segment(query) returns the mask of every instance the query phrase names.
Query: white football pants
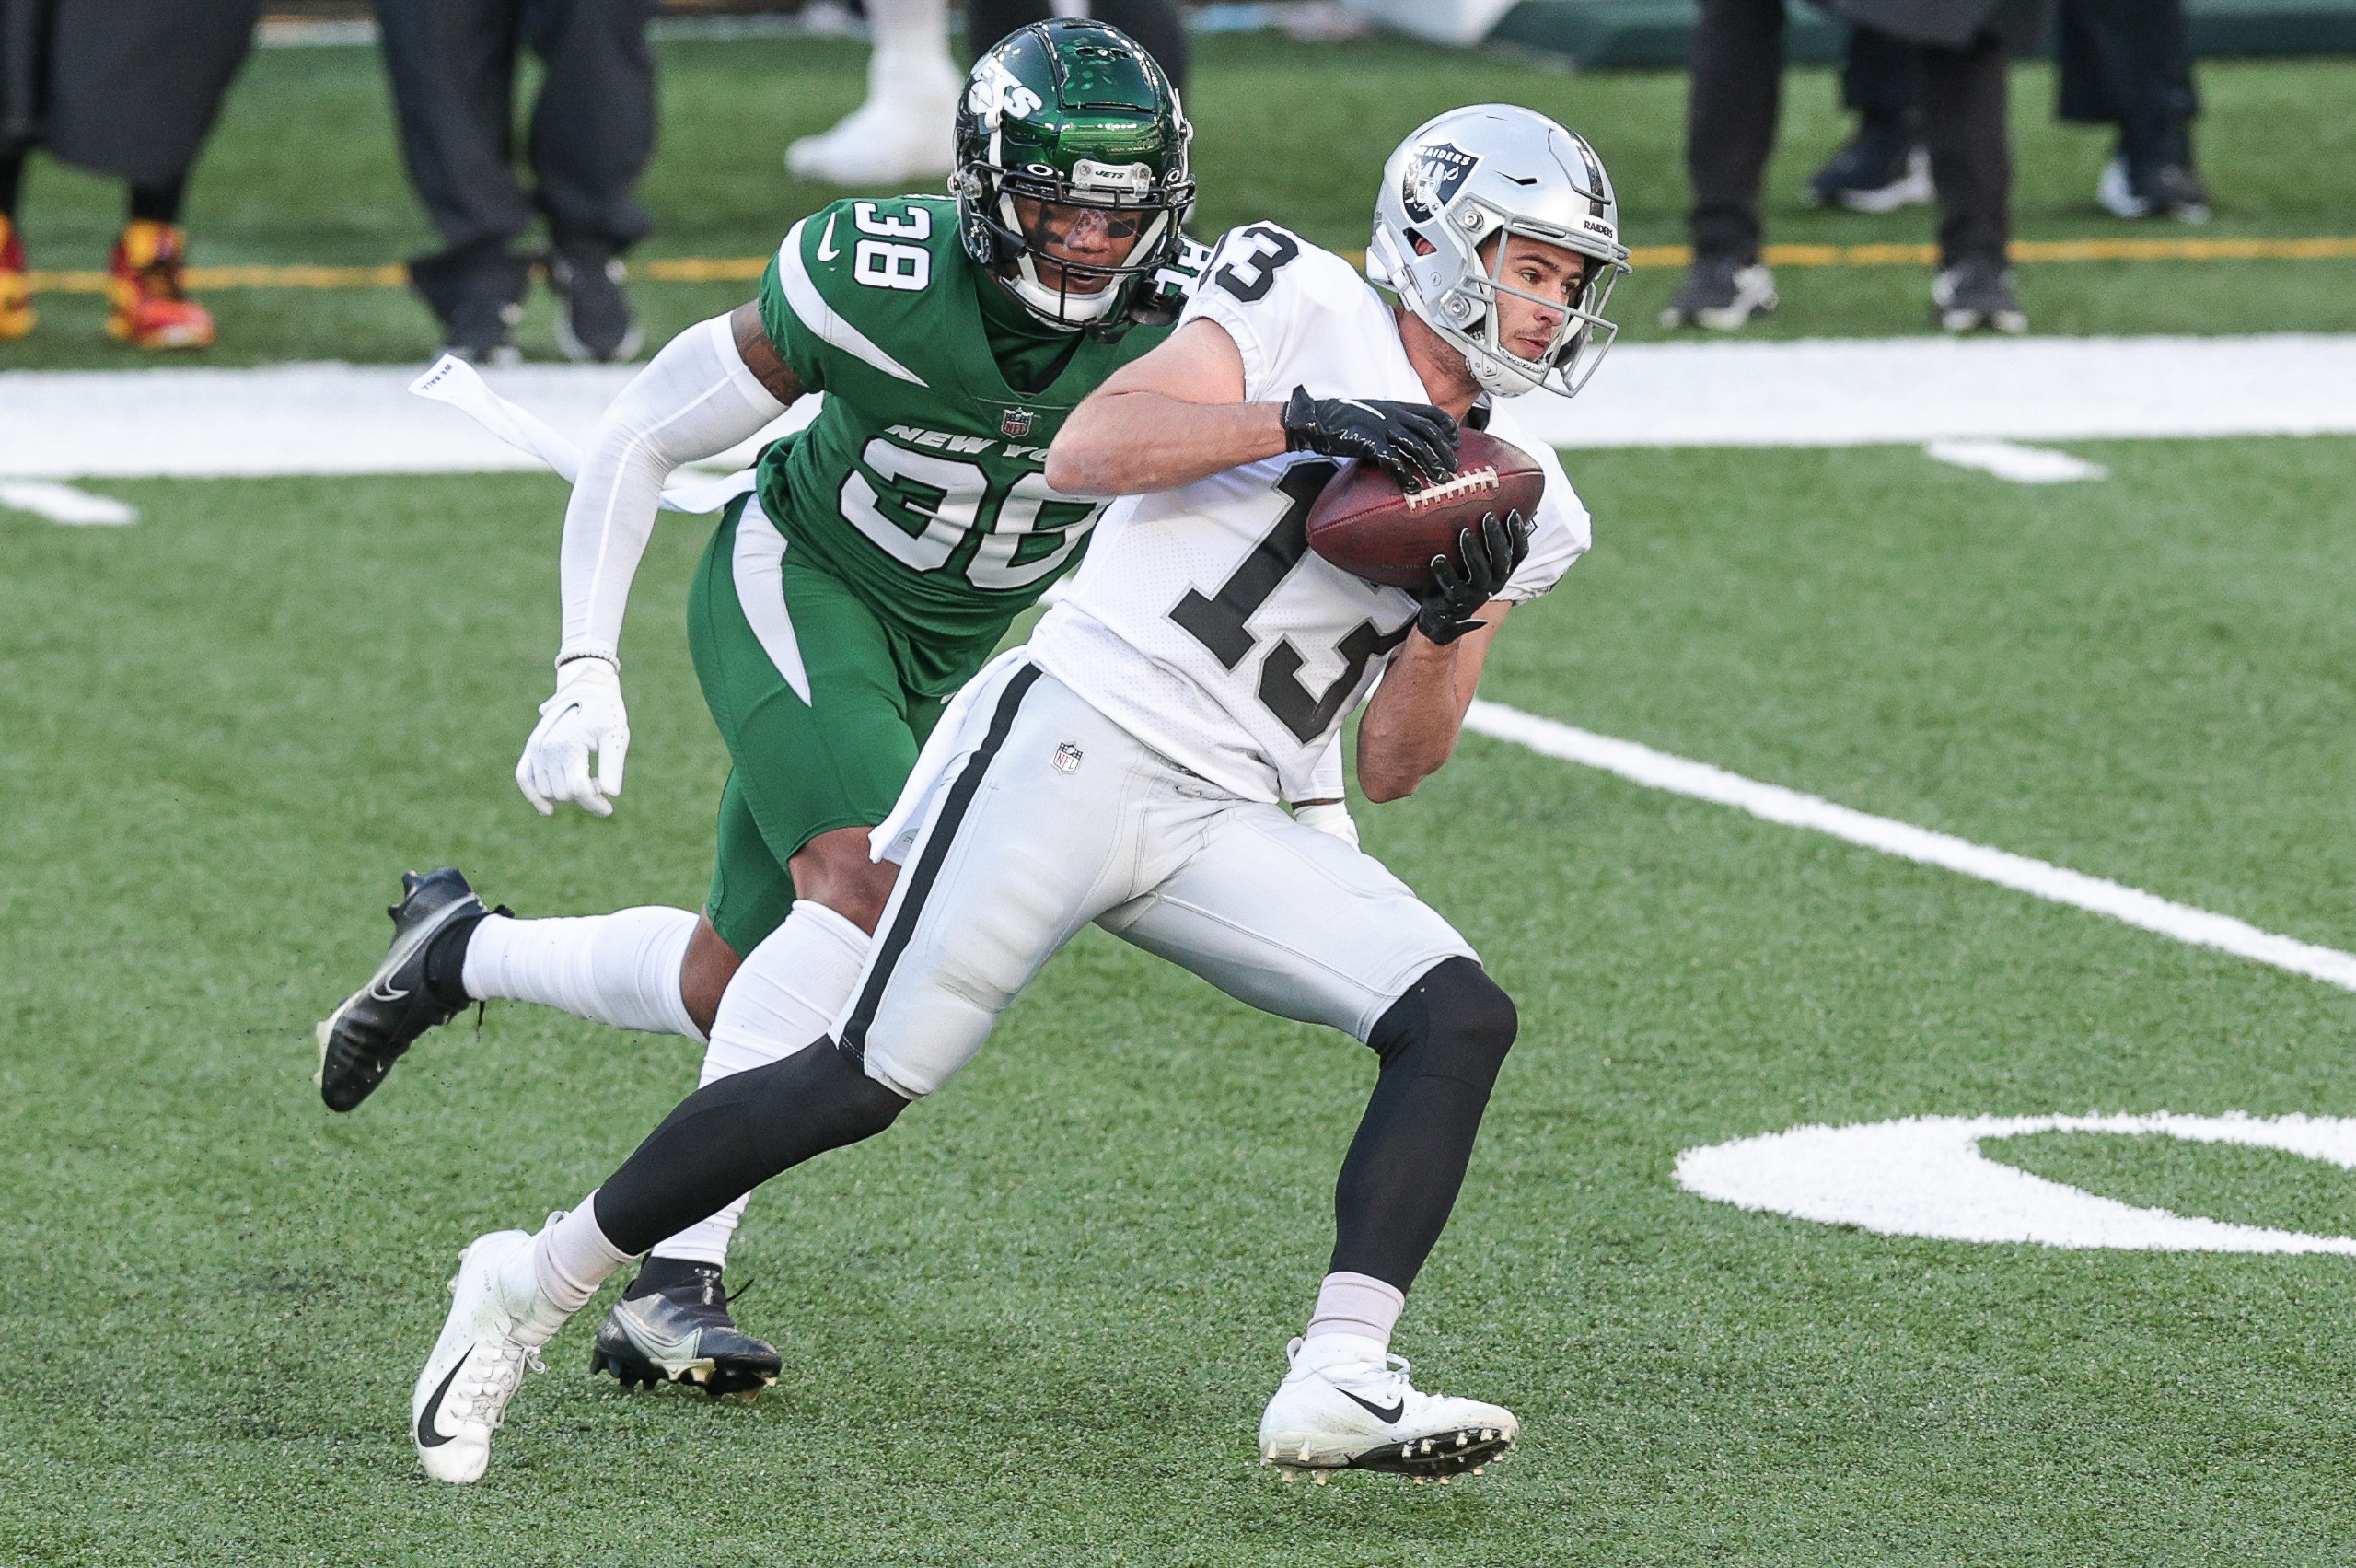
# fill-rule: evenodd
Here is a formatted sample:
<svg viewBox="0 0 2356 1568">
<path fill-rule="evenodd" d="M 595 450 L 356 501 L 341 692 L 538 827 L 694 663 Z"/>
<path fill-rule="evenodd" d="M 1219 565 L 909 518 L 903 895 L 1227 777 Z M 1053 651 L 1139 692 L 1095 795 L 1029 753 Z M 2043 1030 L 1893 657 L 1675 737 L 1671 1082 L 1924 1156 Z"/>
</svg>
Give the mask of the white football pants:
<svg viewBox="0 0 2356 1568">
<path fill-rule="evenodd" d="M 1052 677 L 1015 659 L 972 703 L 952 762 L 908 786 L 933 796 L 835 1038 L 864 1057 L 868 1075 L 911 1098 L 937 1090 L 981 1049 L 999 1015 L 1055 952 L 1089 922 L 1184 967 L 1232 996 L 1279 1016 L 1333 1026 L 1361 1039 L 1422 973 L 1451 956 L 1476 956 L 1462 936 L 1376 860 L 1335 837 L 1296 822 L 1277 805 L 1243 800 L 1151 750 Z"/>
</svg>

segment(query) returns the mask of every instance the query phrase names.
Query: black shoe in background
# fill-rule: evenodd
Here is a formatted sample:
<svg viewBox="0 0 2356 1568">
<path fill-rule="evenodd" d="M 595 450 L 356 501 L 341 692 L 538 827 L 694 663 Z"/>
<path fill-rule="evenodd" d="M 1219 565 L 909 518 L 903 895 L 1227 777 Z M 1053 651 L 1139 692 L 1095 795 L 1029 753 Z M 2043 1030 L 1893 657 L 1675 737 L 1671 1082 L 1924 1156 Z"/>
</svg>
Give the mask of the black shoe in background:
<svg viewBox="0 0 2356 1568">
<path fill-rule="evenodd" d="M 530 261 L 506 253 L 503 244 L 471 246 L 414 259 L 408 264 L 412 285 L 441 324 L 444 351 L 470 363 L 497 366 L 516 364 L 521 357 L 514 331 L 522 316 L 522 300 L 529 283 Z"/>
<path fill-rule="evenodd" d="M 1863 122 L 1855 136 L 1810 178 L 1804 197 L 1809 206 L 1837 205 L 1869 214 L 1887 214 L 1904 205 L 1928 203 L 1937 198 L 1930 175 L 1928 155 L 1913 127 L 1906 120 Z"/>
<path fill-rule="evenodd" d="M 2014 294 L 2011 270 L 1993 260 L 1972 258 L 1937 273 L 1932 288 L 1933 312 L 1943 331 L 1953 333 L 1990 331 L 2016 335 L 2026 331 L 2028 320 Z"/>
<path fill-rule="evenodd" d="M 560 305 L 556 331 L 559 344 L 571 360 L 587 362 L 613 362 L 633 358 L 643 343 L 643 332 L 635 322 L 624 285 L 627 272 L 619 258 L 601 247 L 566 246 L 554 249 L 547 256 L 547 276 Z"/>
</svg>

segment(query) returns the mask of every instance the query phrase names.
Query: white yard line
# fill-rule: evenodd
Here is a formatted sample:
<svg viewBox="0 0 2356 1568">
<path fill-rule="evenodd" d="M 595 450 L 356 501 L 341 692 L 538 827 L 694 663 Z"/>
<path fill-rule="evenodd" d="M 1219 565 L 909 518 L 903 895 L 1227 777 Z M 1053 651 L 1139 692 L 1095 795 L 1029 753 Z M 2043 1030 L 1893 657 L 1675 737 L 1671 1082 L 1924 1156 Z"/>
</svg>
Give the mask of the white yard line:
<svg viewBox="0 0 2356 1568">
<path fill-rule="evenodd" d="M 2109 476 L 2106 467 L 2060 451 L 2002 441 L 1979 440 L 1944 440 L 1932 442 L 1924 447 L 1925 454 L 1936 460 L 1985 472 L 2015 483 L 2037 484 L 2103 480 Z"/>
<path fill-rule="evenodd" d="M 1615 347 L 1590 387 L 1573 401 L 1532 395 L 1515 406 L 1536 434 L 1561 447 L 1835 446 L 1962 439 L 2046 441 L 2097 438 L 2356 433 L 2356 335 L 2272 334 L 2232 337 L 1903 339 L 1635 344 Z"/>
<path fill-rule="evenodd" d="M 48 481 L 0 481 L 0 506 L 32 513 L 64 526 L 120 526 L 136 522 L 140 517 L 136 509 L 120 500 Z"/>
<path fill-rule="evenodd" d="M 2181 904 L 2102 878 L 1856 810 L 1808 795 L 1487 702 L 1474 702 L 1465 726 L 1555 758 L 1607 771 L 1637 784 L 1741 809 L 1766 820 L 1816 830 L 1855 844 L 1945 869 L 2102 915 L 2191 945 L 2212 948 L 2346 989 L 2356 990 L 2356 955 L 2269 933 L 2234 918 Z"/>
<path fill-rule="evenodd" d="M 1515 406 L 1533 435 L 1564 447 L 1759 447 L 2356 433 L 2356 336 L 2276 335 L 2220 338 L 1950 340 L 1930 339 L 1632 344 L 1617 347 L 1592 387 L 1573 401 L 1535 394 Z M 57 480 L 110 477 L 489 471 L 538 466 L 458 412 L 405 395 L 419 367 L 329 365 L 222 369 L 0 373 L 0 476 Z M 485 373 L 492 387 L 577 442 L 634 370 L 630 366 L 532 366 Z"/>
</svg>

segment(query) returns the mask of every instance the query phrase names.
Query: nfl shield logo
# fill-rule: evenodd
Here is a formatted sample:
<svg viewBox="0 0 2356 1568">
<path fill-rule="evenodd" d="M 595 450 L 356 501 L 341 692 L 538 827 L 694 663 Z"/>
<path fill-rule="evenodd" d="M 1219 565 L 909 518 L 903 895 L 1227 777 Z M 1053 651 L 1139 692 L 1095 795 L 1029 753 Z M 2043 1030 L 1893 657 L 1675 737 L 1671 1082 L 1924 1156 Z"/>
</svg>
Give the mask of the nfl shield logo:
<svg viewBox="0 0 2356 1568">
<path fill-rule="evenodd" d="M 1052 760 L 1054 768 L 1067 775 L 1076 772 L 1083 760 L 1083 751 L 1070 741 L 1059 744 Z"/>
<path fill-rule="evenodd" d="M 1005 436 L 1017 438 L 1027 436 L 1033 428 L 1034 415 L 1030 411 L 1018 408 L 1010 408 L 1002 412 L 1001 430 Z"/>
<path fill-rule="evenodd" d="M 1418 146 L 1410 157 L 1402 178 L 1400 195 L 1403 206 L 1410 218 L 1418 222 L 1431 222 L 1457 193 L 1478 163 L 1478 158 L 1450 143 L 1444 142 Z"/>
</svg>

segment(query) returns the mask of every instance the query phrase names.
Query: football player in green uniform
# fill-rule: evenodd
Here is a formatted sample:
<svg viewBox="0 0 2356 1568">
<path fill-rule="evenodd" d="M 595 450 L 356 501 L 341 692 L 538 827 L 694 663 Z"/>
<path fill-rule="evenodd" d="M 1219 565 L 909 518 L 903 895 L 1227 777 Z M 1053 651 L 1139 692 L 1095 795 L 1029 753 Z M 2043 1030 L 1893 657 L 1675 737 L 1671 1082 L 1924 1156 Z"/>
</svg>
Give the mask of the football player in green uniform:
<svg viewBox="0 0 2356 1568">
<path fill-rule="evenodd" d="M 1014 618 L 1076 560 L 1104 502 L 1057 494 L 1042 479 L 1044 452 L 1067 414 L 1112 373 L 1161 342 L 1182 300 L 1191 247 L 1179 231 L 1193 197 L 1186 122 L 1160 68 L 1124 35 L 1100 23 L 1058 20 L 1023 29 L 978 62 L 958 109 L 952 196 L 841 201 L 792 227 L 750 303 L 684 332 L 660 352 L 601 420 L 565 514 L 558 684 L 516 771 L 520 788 L 543 814 L 563 801 L 605 817 L 621 789 L 629 737 L 617 645 L 628 591 L 671 470 L 752 437 L 802 396 L 826 394 L 815 422 L 761 452 L 755 489 L 725 509 L 690 590 L 690 636 L 699 679 L 735 764 L 721 802 L 716 862 L 704 912 L 650 907 L 579 919 L 519 920 L 487 910 L 455 867 L 407 877 L 385 962 L 320 1028 L 322 1097 L 337 1111 L 358 1105 L 419 1035 L 482 998 L 535 1001 L 597 1021 L 705 1040 L 704 1084 L 775 1059 L 775 1042 L 820 1040 L 849 994 L 898 868 L 870 858 L 869 831 L 888 814 L 944 703 L 985 660 Z M 715 1392 L 762 1388 L 780 1370 L 777 1352 L 735 1328 L 719 1281 L 740 1204 L 656 1247 L 598 1336 L 596 1365 L 628 1380 L 691 1379 Z M 765 942 L 777 982 L 728 984 L 746 955 Z"/>
</svg>

